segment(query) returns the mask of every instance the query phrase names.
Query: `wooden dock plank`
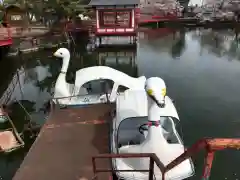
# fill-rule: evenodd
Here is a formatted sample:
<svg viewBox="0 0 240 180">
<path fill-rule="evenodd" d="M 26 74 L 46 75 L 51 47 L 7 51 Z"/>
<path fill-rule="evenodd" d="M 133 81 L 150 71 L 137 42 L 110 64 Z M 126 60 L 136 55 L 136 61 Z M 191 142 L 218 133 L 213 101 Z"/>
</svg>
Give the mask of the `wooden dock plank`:
<svg viewBox="0 0 240 180">
<path fill-rule="evenodd" d="M 82 108 L 74 108 L 55 110 L 54 111 L 43 127 L 39 135 L 23 162 L 19 169 L 12 180 L 79 180 L 82 178 L 92 179 L 93 175 L 91 157 L 96 154 L 109 152 L 109 121 L 110 119 L 109 112 L 114 108 L 113 105 L 101 104 L 103 105 L 94 105 Z M 109 161 L 102 161 L 100 165 L 103 168 L 110 168 L 110 164 Z M 99 177 L 99 179 L 108 179 L 109 174 L 105 173 L 104 176 Z"/>
</svg>

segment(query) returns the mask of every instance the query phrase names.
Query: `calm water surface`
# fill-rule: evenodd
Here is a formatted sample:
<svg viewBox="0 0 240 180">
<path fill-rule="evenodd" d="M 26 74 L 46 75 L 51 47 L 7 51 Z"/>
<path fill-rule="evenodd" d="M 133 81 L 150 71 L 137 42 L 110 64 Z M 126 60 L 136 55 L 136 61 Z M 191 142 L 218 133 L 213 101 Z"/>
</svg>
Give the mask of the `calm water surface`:
<svg viewBox="0 0 240 180">
<path fill-rule="evenodd" d="M 239 138 L 240 134 L 239 128 L 240 124 L 239 113 L 240 115 L 240 98 L 239 94 L 240 84 L 240 45 L 234 32 L 229 30 L 215 31 L 208 30 L 180 31 L 162 29 L 157 32 L 141 33 L 139 39 L 139 43 L 136 51 L 126 53 L 120 49 L 118 55 L 123 57 L 116 58 L 114 53 L 108 54 L 109 58 L 102 58 L 102 61 L 98 60 L 100 55 L 96 52 L 90 53 L 86 53 L 86 44 L 82 44 L 77 47 L 70 63 L 70 68 L 67 74 L 67 80 L 73 83 L 75 71 L 83 67 L 91 66 L 101 64 L 111 66 L 134 76 L 144 75 L 148 77 L 155 76 L 161 76 L 165 81 L 168 88 L 168 94 L 176 101 L 176 105 L 180 116 L 183 133 L 183 137 L 186 145 L 190 146 L 199 139 L 205 137 L 226 137 Z M 13 101 L 15 99 L 19 100 L 30 113 L 32 118 L 39 124 L 43 124 L 45 120 L 45 116 L 42 108 L 45 102 L 50 99 L 53 88 L 61 66 L 61 62 L 52 56 L 53 51 L 44 51 L 13 58 L 9 58 L 4 61 L 0 62 L 1 74 L 1 80 L 0 93 L 3 95 L 7 88 L 11 90 L 11 82 L 16 86 L 10 99 Z M 239 168 L 240 160 L 240 152 L 227 150 L 216 154 L 214 161 L 211 179 L 225 179 L 236 180 L 240 178 Z M 7 180 L 11 179 L 15 171 L 19 166 L 32 142 L 28 142 L 26 148 L 15 152 L 7 156 L 0 155 L 0 175 L 2 179 Z M 25 113 L 16 102 L 11 104 L 14 114 L 14 121 L 19 131 L 21 131 L 24 120 Z M 202 172 L 203 156 L 202 153 L 194 158 L 196 170 L 196 176 L 190 179 L 199 179 Z M 2 102 L 6 99 L 6 92 L 5 97 L 1 98 Z"/>
</svg>

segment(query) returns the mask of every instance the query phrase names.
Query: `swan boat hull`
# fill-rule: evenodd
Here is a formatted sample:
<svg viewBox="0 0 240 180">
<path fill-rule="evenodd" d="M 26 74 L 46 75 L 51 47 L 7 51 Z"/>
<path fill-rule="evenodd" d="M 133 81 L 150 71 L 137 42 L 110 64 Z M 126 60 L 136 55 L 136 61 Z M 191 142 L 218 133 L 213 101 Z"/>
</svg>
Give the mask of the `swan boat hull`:
<svg viewBox="0 0 240 180">
<path fill-rule="evenodd" d="M 69 84 L 65 82 L 65 74 L 60 74 L 56 82 L 54 96 L 53 101 L 57 104 L 69 106 L 83 106 L 91 104 L 95 104 L 111 102 L 115 102 L 118 95 L 122 93 L 127 89 L 133 89 L 137 90 L 140 89 L 144 89 L 146 78 L 145 76 L 141 76 L 137 78 L 132 77 L 122 72 L 112 68 L 105 66 L 95 66 L 81 69 L 76 72 L 76 77 L 75 84 Z"/>
<path fill-rule="evenodd" d="M 111 143 L 111 153 L 116 154 L 121 154 L 121 149 L 126 147 L 139 145 L 143 142 L 146 137 L 148 132 L 147 130 L 142 134 L 138 132 L 140 125 L 145 123 L 148 121 L 147 112 L 147 106 L 142 105 L 147 103 L 147 99 L 144 91 L 134 92 L 130 90 L 126 90 L 124 94 L 118 96 L 116 103 L 116 113 L 113 120 L 112 129 L 111 136 L 112 134 Z M 166 102 L 167 106 L 162 113 L 161 117 L 161 121 L 164 132 L 163 134 L 170 147 L 169 151 L 176 150 L 176 153 L 172 156 L 164 163 L 162 164 L 166 165 L 184 152 L 183 142 L 181 138 L 176 129 L 174 120 L 179 121 L 179 117 L 174 105 L 171 99 L 166 95 Z M 133 167 L 137 167 L 134 169 L 140 169 L 145 170 L 149 168 L 149 158 L 137 158 L 143 160 L 134 162 L 136 158 L 112 158 L 112 166 L 114 170 L 133 170 Z M 194 173 L 194 166 L 190 157 L 174 169 L 166 173 L 165 178 L 167 180 L 178 180 L 185 179 L 192 176 Z M 149 173 L 137 172 L 122 172 L 116 171 L 115 176 L 120 179 L 144 179 L 149 180 Z M 158 170 L 158 167 L 154 167 L 155 171 L 154 173 L 157 180 L 161 180 L 162 176 L 160 170 Z M 182 147 L 179 151 L 178 147 Z M 152 153 L 151 151 L 146 153 Z"/>
</svg>

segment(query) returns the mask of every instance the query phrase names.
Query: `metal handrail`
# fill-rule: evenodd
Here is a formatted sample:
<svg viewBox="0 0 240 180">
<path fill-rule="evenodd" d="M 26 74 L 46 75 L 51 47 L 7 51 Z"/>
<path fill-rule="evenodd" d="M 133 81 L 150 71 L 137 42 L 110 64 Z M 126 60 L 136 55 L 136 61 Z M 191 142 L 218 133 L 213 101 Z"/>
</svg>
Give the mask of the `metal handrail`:
<svg viewBox="0 0 240 180">
<path fill-rule="evenodd" d="M 149 180 L 153 180 L 154 168 L 154 161 L 159 168 L 162 174 L 162 180 L 164 180 L 166 172 L 167 172 L 175 167 L 181 163 L 185 160 L 191 157 L 196 154 L 200 151 L 204 149 L 207 153 L 205 159 L 204 171 L 203 172 L 202 179 L 208 179 L 210 176 L 210 174 L 212 166 L 212 162 L 214 157 L 214 153 L 219 150 L 222 150 L 228 148 L 240 150 L 240 138 L 230 139 L 232 138 L 226 138 L 206 139 L 206 138 L 198 141 L 192 146 L 190 148 L 186 149 L 184 153 L 183 153 L 178 157 L 167 165 L 165 167 L 163 164 L 156 155 L 157 154 L 151 153 L 143 153 L 139 154 L 135 153 L 131 154 L 102 154 L 92 157 L 93 169 L 95 180 L 97 177 L 97 173 L 100 172 L 120 172 L 124 171 L 133 172 L 149 172 Z M 96 163 L 95 161 L 98 157 L 98 159 L 109 158 L 145 158 L 147 157 L 151 158 L 150 159 L 150 163 L 149 168 L 148 170 L 118 170 L 106 169 L 108 170 L 100 169 L 96 169 Z"/>
<path fill-rule="evenodd" d="M 239 150 L 240 148 L 240 138 L 223 138 L 209 139 L 205 138 L 198 141 L 194 145 L 189 148 L 181 155 L 177 158 L 171 162 L 166 166 L 165 167 L 165 173 L 170 170 L 172 169 L 188 158 L 191 157 L 200 151 L 204 149 L 207 153 L 205 158 L 205 162 L 204 169 L 202 177 L 204 179 L 208 179 L 210 176 L 212 166 L 212 162 L 214 157 L 214 153 L 219 150 L 227 149 L 232 148 L 230 149 L 235 149 Z"/>
<path fill-rule="evenodd" d="M 97 173 L 102 172 L 111 172 L 115 171 L 120 172 L 149 172 L 149 180 L 153 180 L 154 168 L 154 161 L 158 167 L 162 171 L 160 172 L 164 172 L 164 166 L 163 164 L 154 153 L 143 153 L 139 154 L 135 153 L 130 153 L 128 154 L 103 154 L 97 155 L 92 157 L 93 170 L 95 179 L 97 179 Z M 150 158 L 149 169 L 147 170 L 138 169 L 140 170 L 122 170 L 104 169 L 97 169 L 96 166 L 96 159 L 105 159 L 108 158 Z"/>
</svg>

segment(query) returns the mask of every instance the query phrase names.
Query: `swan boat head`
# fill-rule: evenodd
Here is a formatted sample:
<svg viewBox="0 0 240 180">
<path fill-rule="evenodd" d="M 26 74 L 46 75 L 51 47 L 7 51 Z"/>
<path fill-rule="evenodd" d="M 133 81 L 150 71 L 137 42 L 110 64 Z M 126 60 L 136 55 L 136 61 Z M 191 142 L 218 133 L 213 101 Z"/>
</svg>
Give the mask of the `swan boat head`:
<svg viewBox="0 0 240 180">
<path fill-rule="evenodd" d="M 152 77 L 148 79 L 147 80 L 145 84 L 145 90 L 147 95 L 148 103 L 148 115 L 149 121 L 153 122 L 154 121 L 160 122 L 160 119 L 162 108 L 166 107 L 165 106 L 166 87 L 166 86 L 164 81 L 161 78 L 157 77 Z"/>
<path fill-rule="evenodd" d="M 68 68 L 70 60 L 70 53 L 68 49 L 64 48 L 59 48 L 53 55 L 58 58 L 61 58 L 62 60 L 62 64 L 61 71 L 58 77 L 55 85 L 54 98 L 64 97 L 71 96 L 71 90 L 73 87 L 73 85 L 66 82 L 66 75 Z"/>
<path fill-rule="evenodd" d="M 53 54 L 55 57 L 62 58 L 66 58 L 66 57 L 70 58 L 70 53 L 68 49 L 64 48 L 60 48 Z"/>
<path fill-rule="evenodd" d="M 152 78 L 147 79 L 145 87 L 145 90 L 149 98 L 154 102 L 151 103 L 154 103 L 161 108 L 165 106 L 166 87 L 165 82 L 160 78 L 156 77 L 152 77 Z"/>
<path fill-rule="evenodd" d="M 70 58 L 70 53 L 68 49 L 64 48 L 59 48 L 53 55 L 58 58 L 61 58 L 62 60 L 62 66 L 60 75 L 62 74 L 66 74 L 68 69 Z"/>
</svg>

